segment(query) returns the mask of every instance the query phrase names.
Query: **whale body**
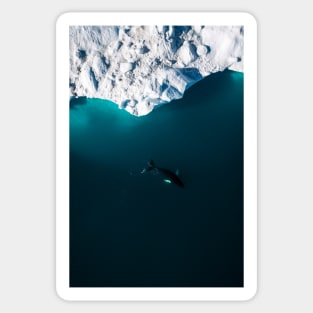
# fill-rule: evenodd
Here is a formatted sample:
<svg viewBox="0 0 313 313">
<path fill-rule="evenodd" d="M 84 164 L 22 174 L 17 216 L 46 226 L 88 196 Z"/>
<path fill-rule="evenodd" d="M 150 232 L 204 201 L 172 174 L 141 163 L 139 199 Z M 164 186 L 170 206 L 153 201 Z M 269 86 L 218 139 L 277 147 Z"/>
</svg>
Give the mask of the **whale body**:
<svg viewBox="0 0 313 313">
<path fill-rule="evenodd" d="M 154 174 L 158 174 L 162 176 L 163 177 L 163 181 L 167 183 L 173 183 L 182 188 L 184 188 L 184 184 L 177 174 L 172 171 L 168 169 L 155 166 L 155 164 L 153 160 L 151 160 L 148 162 L 148 166 L 141 171 L 142 174 L 148 172 L 153 172 Z"/>
</svg>

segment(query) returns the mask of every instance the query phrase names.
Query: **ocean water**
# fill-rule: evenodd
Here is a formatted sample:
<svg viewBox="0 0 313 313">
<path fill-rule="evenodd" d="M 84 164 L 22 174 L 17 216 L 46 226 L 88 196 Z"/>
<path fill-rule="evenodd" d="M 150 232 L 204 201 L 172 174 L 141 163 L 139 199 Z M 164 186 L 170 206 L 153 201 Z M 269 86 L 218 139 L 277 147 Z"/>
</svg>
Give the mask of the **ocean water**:
<svg viewBox="0 0 313 313">
<path fill-rule="evenodd" d="M 71 106 L 70 113 L 70 287 L 243 287 L 243 74 L 230 71 L 225 71 L 210 76 L 191 87 L 181 99 L 162 106 L 146 116 L 137 118 L 120 109 L 112 102 L 96 99 L 90 99 Z M 184 188 L 164 182 L 161 176 L 150 173 L 139 173 L 152 158 L 156 165 L 174 171 L 179 170 L 179 176 L 184 183 Z"/>
</svg>

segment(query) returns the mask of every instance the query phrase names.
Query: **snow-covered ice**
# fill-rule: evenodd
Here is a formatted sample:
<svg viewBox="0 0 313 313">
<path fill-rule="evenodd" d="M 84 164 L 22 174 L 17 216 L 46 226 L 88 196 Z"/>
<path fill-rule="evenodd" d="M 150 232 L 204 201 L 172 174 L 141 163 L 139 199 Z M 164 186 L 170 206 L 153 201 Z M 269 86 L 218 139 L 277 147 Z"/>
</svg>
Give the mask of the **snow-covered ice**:
<svg viewBox="0 0 313 313">
<path fill-rule="evenodd" d="M 111 100 L 134 115 L 141 116 L 147 114 L 160 105 L 182 97 L 185 90 L 201 79 L 213 73 L 227 69 L 243 71 L 243 27 L 239 26 L 70 26 L 70 73 L 69 77 L 70 97 L 81 96 Z"/>
</svg>

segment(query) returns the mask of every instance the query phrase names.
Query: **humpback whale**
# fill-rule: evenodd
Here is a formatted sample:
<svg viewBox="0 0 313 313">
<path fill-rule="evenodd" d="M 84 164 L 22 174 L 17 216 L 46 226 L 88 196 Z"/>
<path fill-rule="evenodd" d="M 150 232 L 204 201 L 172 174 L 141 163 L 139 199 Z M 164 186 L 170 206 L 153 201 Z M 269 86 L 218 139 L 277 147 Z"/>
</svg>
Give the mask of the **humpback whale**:
<svg viewBox="0 0 313 313">
<path fill-rule="evenodd" d="M 148 172 L 153 172 L 154 174 L 158 174 L 162 176 L 163 177 L 163 181 L 167 183 L 173 183 L 182 188 L 184 188 L 184 184 L 180 178 L 178 176 L 178 172 L 175 173 L 170 170 L 163 168 L 155 166 L 155 164 L 153 160 L 150 160 L 147 165 L 147 167 L 142 170 L 141 173 L 142 174 Z"/>
</svg>

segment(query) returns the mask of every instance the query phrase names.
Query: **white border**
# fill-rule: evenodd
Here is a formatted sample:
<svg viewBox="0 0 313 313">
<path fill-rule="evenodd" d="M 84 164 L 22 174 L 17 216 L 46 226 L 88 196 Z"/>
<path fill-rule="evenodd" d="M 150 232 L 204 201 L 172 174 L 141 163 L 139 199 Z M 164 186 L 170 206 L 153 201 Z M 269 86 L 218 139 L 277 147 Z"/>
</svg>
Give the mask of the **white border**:
<svg viewBox="0 0 313 313">
<path fill-rule="evenodd" d="M 58 18 L 56 26 L 56 162 L 56 289 L 59 296 L 65 300 L 96 300 L 119 301 L 196 301 L 219 300 L 249 300 L 256 294 L 257 288 L 257 26 L 255 18 L 247 13 L 182 13 L 164 12 L 160 13 L 144 12 L 138 13 L 112 12 L 110 13 L 65 13 Z M 69 288 L 69 282 L 69 129 L 68 83 L 69 67 L 69 25 L 244 25 L 244 148 L 244 287 L 240 288 Z"/>
</svg>

